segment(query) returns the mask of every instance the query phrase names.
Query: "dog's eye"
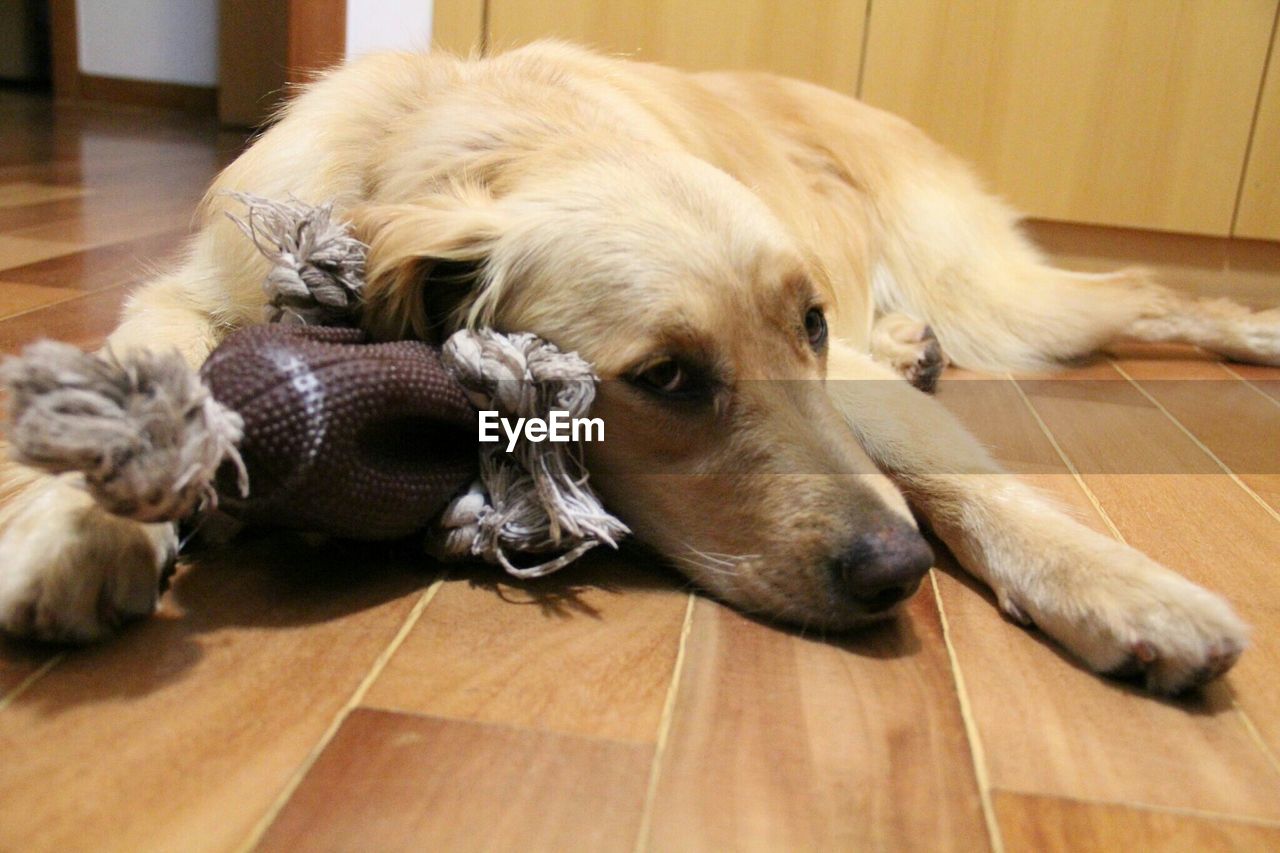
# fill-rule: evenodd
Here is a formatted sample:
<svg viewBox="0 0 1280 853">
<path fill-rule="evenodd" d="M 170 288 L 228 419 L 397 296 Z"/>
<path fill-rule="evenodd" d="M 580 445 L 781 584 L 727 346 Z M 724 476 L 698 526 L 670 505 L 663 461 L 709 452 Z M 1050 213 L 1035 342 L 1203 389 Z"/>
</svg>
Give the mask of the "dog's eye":
<svg viewBox="0 0 1280 853">
<path fill-rule="evenodd" d="M 816 306 L 808 309 L 804 318 L 804 325 L 809 342 L 814 350 L 821 350 L 826 342 L 828 331 L 825 315 L 822 309 Z"/>
<path fill-rule="evenodd" d="M 652 363 L 629 377 L 631 382 L 647 392 L 668 398 L 689 399 L 700 395 L 704 389 L 704 383 L 699 380 L 694 371 L 687 367 L 677 360 L 668 358 Z"/>
</svg>

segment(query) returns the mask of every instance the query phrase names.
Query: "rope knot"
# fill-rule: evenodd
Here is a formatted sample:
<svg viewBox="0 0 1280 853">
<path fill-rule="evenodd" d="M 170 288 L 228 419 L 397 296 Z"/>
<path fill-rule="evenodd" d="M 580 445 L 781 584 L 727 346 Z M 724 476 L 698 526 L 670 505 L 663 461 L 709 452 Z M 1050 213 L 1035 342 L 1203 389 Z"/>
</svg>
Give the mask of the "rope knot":
<svg viewBox="0 0 1280 853">
<path fill-rule="evenodd" d="M 524 578 L 542 576 L 563 567 L 602 542 L 614 547 L 630 530 L 607 512 L 589 486 L 579 443 L 519 440 L 510 454 L 498 444 L 483 445 L 480 451 L 481 480 L 453 502 L 442 518 L 443 552 L 459 557 L 464 546 L 469 553 L 502 565 L 512 575 Z M 552 344 L 527 333 L 505 335 L 486 329 L 459 331 L 449 338 L 442 350 L 442 362 L 480 410 L 496 410 L 506 418 L 548 417 L 552 410 L 563 410 L 572 418 L 585 416 L 594 400 L 597 377 L 589 363 L 575 353 L 564 353 Z M 529 567 L 516 567 L 507 552 L 534 553 L 562 552 L 557 558 Z M 487 493 L 489 504 L 478 504 L 475 496 Z"/>
</svg>

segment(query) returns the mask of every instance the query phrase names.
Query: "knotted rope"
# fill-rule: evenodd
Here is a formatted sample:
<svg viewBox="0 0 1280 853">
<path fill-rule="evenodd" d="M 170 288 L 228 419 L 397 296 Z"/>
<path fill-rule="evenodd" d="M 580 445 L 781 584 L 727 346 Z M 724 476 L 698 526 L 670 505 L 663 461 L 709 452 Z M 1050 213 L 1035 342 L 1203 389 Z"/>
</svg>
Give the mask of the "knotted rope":
<svg viewBox="0 0 1280 853">
<path fill-rule="evenodd" d="M 512 454 L 495 445 L 480 445 L 480 478 L 451 502 L 428 539 L 427 548 L 438 557 L 454 559 L 476 556 L 500 565 L 516 578 L 538 577 L 559 570 L 602 542 L 616 548 L 618 540 L 631 531 L 607 511 L 590 487 L 577 443 L 519 441 Z M 264 283 L 270 305 L 269 320 L 313 324 L 355 324 L 361 303 L 367 247 L 332 217 L 332 204 L 312 206 L 293 200 L 282 203 L 244 193 L 229 194 L 248 208 L 244 219 L 229 215 L 273 265 Z M 598 378 L 588 362 L 528 333 L 508 335 L 484 329 L 458 331 L 443 346 L 442 360 L 479 409 L 497 409 L 503 417 L 549 417 L 552 408 L 568 412 L 570 418 L 585 416 L 593 401 Z M 530 567 L 516 567 L 510 553 L 542 554 L 560 552 L 558 557 Z"/>
<path fill-rule="evenodd" d="M 53 473 L 82 472 L 88 492 L 109 512 L 147 522 L 182 519 L 201 505 L 216 505 L 214 474 L 226 459 L 233 463 L 241 493 L 248 491 L 247 473 L 237 448 L 242 428 L 242 418 L 216 401 L 177 352 L 132 351 L 122 360 L 111 354 L 98 358 L 67 344 L 44 340 L 27 347 L 22 358 L 7 359 L 0 369 L 0 380 L 8 394 L 9 440 L 14 460 Z"/>
<path fill-rule="evenodd" d="M 0 370 L 0 377 L 9 395 L 9 431 L 12 453 L 18 461 L 55 473 L 80 471 L 92 496 L 108 511 L 145 522 L 178 521 L 200 508 L 216 507 L 215 476 L 224 461 L 232 462 L 242 496 L 250 487 L 238 448 L 243 424 L 239 415 L 220 404 L 178 354 L 135 350 L 119 359 L 86 354 L 68 345 L 47 341 L 28 347 L 21 358 L 9 359 Z M 630 530 L 606 510 L 589 486 L 578 443 L 520 440 L 511 454 L 498 445 L 479 445 L 479 479 L 450 503 L 428 540 L 429 549 L 446 558 L 482 557 L 521 579 L 556 572 L 602 542 L 614 547 Z M 244 218 L 231 217 L 273 265 L 264 282 L 271 321 L 310 324 L 354 324 L 360 307 L 366 247 L 333 218 L 332 205 L 310 206 L 294 200 L 284 203 L 233 193 L 248 209 Z M 530 334 L 506 335 L 485 329 L 457 331 L 445 344 L 442 361 L 480 409 L 496 409 L 504 418 L 548 418 L 553 409 L 564 411 L 571 420 L 588 414 L 598 379 L 588 362 Z M 528 568 L 513 564 L 511 554 L 558 555 Z"/>
<path fill-rule="evenodd" d="M 509 454 L 498 444 L 482 444 L 480 452 L 480 479 L 451 503 L 442 516 L 435 546 L 442 555 L 453 557 L 473 555 L 501 564 L 508 573 L 521 578 L 539 577 L 558 570 L 603 542 L 613 547 L 630 531 L 620 520 L 608 513 L 590 487 L 577 442 L 522 441 Z M 458 331 L 444 345 L 441 358 L 446 368 L 463 387 L 479 410 L 496 410 L 502 418 L 547 418 L 552 410 L 565 412 L 569 420 L 586 416 L 595 397 L 596 376 L 590 365 L 574 353 L 567 353 L 527 332 L 507 335 L 483 329 Z M 525 568 L 512 564 L 507 551 L 526 553 L 564 552 L 551 560 Z"/>
<path fill-rule="evenodd" d="M 246 206 L 244 218 L 228 213 L 229 217 L 272 264 L 263 285 L 269 300 L 267 322 L 300 323 L 306 325 L 340 325 L 350 322 L 357 313 L 364 281 L 367 246 L 351 235 L 344 223 L 333 221 L 333 203 L 314 206 L 306 205 L 295 199 L 279 202 L 244 193 L 227 193 Z"/>
</svg>

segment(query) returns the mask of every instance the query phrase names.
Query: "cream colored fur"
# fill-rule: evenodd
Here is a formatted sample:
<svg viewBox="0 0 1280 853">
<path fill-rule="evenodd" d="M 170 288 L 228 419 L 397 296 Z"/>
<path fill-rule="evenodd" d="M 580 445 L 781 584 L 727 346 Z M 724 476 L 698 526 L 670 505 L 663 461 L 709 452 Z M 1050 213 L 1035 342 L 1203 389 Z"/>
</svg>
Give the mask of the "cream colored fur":
<svg viewBox="0 0 1280 853">
<path fill-rule="evenodd" d="M 926 323 L 959 366 L 1003 371 L 1047 367 L 1123 336 L 1193 341 L 1241 359 L 1280 361 L 1277 317 L 1230 307 L 1192 305 L 1131 272 L 1089 277 L 1052 269 L 1020 235 L 1011 212 L 982 191 L 966 168 L 905 122 L 846 97 L 803 83 L 750 73 L 696 75 L 608 59 L 564 45 L 540 44 L 480 62 L 440 56 L 388 55 L 366 58 L 309 86 L 270 130 L 215 181 L 184 264 L 137 291 L 110 346 L 177 346 L 196 365 L 229 329 L 262 320 L 264 261 L 223 215 L 227 189 L 316 202 L 332 199 L 371 245 L 368 326 L 378 337 L 429 336 L 468 322 L 531 330 L 589 358 L 606 380 L 596 411 L 608 421 L 609 440 L 589 448 L 594 481 L 615 512 L 702 586 L 740 607 L 812 625 L 847 628 L 868 618 L 830 589 L 829 562 L 862 530 L 913 524 L 904 495 L 929 518 L 968 569 L 994 589 L 1005 612 L 1034 622 L 1096 670 L 1141 667 L 1153 689 L 1172 691 L 1204 681 L 1229 667 L 1245 644 L 1245 628 L 1221 599 L 1075 522 L 995 465 L 936 402 L 911 388 L 880 362 L 908 366 Z M 123 617 L 150 610 L 156 577 L 172 549 L 171 532 L 106 518 L 69 487 L 7 467 L 12 494 L 0 525 L 0 626 L 13 633 L 78 640 L 97 638 Z M 627 378 L 663 358 L 702 365 L 715 380 L 706 405 L 672 406 L 637 390 Z M 814 306 L 826 309 L 834 337 L 827 350 L 810 347 L 803 317 Z M 468 289 L 441 309 L 443 262 L 473 274 Z"/>
</svg>

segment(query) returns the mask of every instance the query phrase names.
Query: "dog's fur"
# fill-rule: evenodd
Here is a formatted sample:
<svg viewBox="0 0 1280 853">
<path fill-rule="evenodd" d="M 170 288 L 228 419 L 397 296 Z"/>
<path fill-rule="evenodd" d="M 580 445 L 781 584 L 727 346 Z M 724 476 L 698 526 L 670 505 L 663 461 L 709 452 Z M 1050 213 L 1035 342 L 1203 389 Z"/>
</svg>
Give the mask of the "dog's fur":
<svg viewBox="0 0 1280 853">
<path fill-rule="evenodd" d="M 264 261 L 222 214 L 228 189 L 315 202 L 332 200 L 371 247 L 366 324 L 379 338 L 433 337 L 465 323 L 533 331 L 590 359 L 605 380 L 597 411 L 609 425 L 606 442 L 588 447 L 593 481 L 617 515 L 700 585 L 741 608 L 837 629 L 867 620 L 875 609 L 842 588 L 869 542 L 894 556 L 917 538 L 908 499 L 970 570 L 992 588 L 1006 614 L 1034 622 L 1098 672 L 1139 667 L 1154 690 L 1174 691 L 1208 680 L 1231 665 L 1245 644 L 1245 628 L 1225 602 L 1132 550 L 1073 521 L 995 465 L 940 405 L 898 376 L 937 368 L 937 348 L 961 367 L 999 371 L 1047 368 L 1122 337 L 1190 341 L 1237 358 L 1276 363 L 1280 356 L 1280 316 L 1221 303 L 1192 304 L 1130 272 L 1093 277 L 1052 269 L 1019 235 L 1012 212 L 983 192 L 967 169 L 907 123 L 853 100 L 808 84 L 757 74 L 685 74 L 544 43 L 478 62 L 436 55 L 382 55 L 363 59 L 305 88 L 273 127 L 217 179 L 184 264 L 136 292 L 110 347 L 177 346 L 196 366 L 230 328 L 261 321 Z M 0 553 L 0 627 L 14 634 L 86 641 L 153 607 L 157 576 L 175 548 L 173 530 L 106 517 L 74 487 L 9 466 Z M 693 381 L 690 399 L 673 400 L 642 386 L 646 368 L 674 360 Z M 805 326 L 816 306 L 830 318 L 829 344 Z"/>
</svg>

